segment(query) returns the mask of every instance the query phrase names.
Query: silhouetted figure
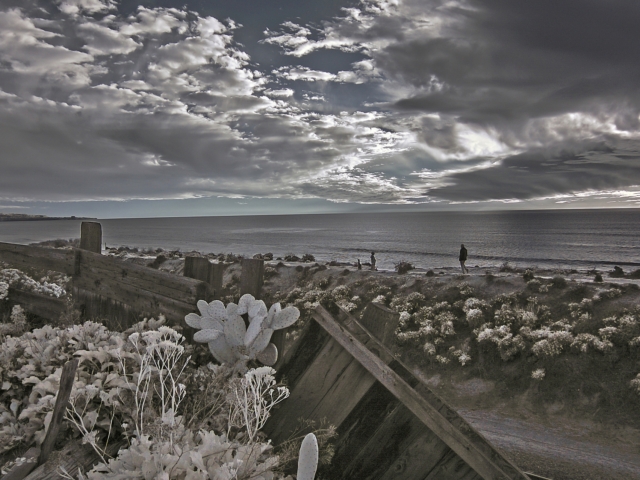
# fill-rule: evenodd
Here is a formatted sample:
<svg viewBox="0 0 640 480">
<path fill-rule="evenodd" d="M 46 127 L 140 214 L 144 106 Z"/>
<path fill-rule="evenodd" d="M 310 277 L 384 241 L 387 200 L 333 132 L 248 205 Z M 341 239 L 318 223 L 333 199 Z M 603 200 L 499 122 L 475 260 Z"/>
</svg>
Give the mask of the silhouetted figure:
<svg viewBox="0 0 640 480">
<path fill-rule="evenodd" d="M 359 259 L 357 259 L 357 269 L 360 270 L 362 269 L 362 265 Z"/>
<path fill-rule="evenodd" d="M 462 271 L 463 275 L 464 274 L 468 273 L 468 269 L 466 268 L 465 263 L 467 259 L 467 250 L 464 245 L 465 244 L 461 244 L 460 254 L 459 255 L 459 259 Z"/>
<path fill-rule="evenodd" d="M 371 258 L 370 256 L 371 262 L 371 270 L 377 270 L 376 265 L 376 263 L 375 252 L 371 252 Z"/>
</svg>

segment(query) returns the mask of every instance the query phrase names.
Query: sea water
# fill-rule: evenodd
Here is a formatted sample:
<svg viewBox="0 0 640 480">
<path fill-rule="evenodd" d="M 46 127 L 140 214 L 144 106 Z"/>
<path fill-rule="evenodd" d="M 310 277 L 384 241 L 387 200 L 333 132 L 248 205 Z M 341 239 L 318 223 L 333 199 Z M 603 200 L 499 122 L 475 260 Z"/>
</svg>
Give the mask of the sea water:
<svg viewBox="0 0 640 480">
<path fill-rule="evenodd" d="M 407 261 L 420 268 L 456 268 L 460 244 L 464 243 L 469 253 L 467 266 L 485 268 L 499 266 L 507 261 L 514 266 L 530 266 L 542 268 L 610 269 L 614 265 L 620 265 L 626 270 L 640 268 L 640 210 L 636 209 L 588 210 L 389 213 L 251 216 L 124 219 L 101 219 L 103 239 L 107 246 L 127 245 L 132 247 L 237 254 L 248 255 L 271 252 L 275 256 L 313 254 L 318 261 L 364 262 L 369 260 L 370 252 L 375 251 L 379 269 L 390 269 L 400 261 Z M 80 230 L 80 220 L 57 220 L 53 221 L 0 222 L 0 241 L 25 244 L 59 238 L 78 238 Z"/>
</svg>

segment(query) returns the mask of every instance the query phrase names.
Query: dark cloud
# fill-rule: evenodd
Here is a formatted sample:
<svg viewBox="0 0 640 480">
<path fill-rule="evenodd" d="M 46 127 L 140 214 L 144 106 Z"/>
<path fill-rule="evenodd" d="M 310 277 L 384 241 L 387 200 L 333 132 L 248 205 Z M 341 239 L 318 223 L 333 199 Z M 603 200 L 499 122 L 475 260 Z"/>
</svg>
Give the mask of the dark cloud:
<svg viewBox="0 0 640 480">
<path fill-rule="evenodd" d="M 432 189 L 425 193 L 458 202 L 516 199 L 532 199 L 550 197 L 577 192 L 591 191 L 593 195 L 626 187 L 640 185 L 640 145 L 636 142 L 621 142 L 615 147 L 604 142 L 593 145 L 584 145 L 576 151 L 565 149 L 552 151 L 546 150 L 533 150 L 506 158 L 498 164 L 488 168 L 453 174 L 448 177 L 452 184 Z"/>
</svg>

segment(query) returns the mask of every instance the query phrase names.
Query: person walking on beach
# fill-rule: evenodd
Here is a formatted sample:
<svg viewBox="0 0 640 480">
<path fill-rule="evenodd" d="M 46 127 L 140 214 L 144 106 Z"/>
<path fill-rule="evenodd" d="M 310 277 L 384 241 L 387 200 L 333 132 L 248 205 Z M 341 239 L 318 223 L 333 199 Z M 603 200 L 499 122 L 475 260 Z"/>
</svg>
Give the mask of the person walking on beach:
<svg viewBox="0 0 640 480">
<path fill-rule="evenodd" d="M 359 259 L 357 259 L 357 265 L 356 265 L 358 270 L 361 270 L 362 269 L 362 265 Z"/>
<path fill-rule="evenodd" d="M 468 269 L 466 268 L 465 263 L 467 259 L 467 250 L 464 245 L 465 244 L 461 244 L 461 247 L 459 255 L 459 259 L 462 271 L 463 275 L 464 274 L 468 273 Z"/>
<path fill-rule="evenodd" d="M 377 271 L 376 264 L 375 252 L 371 252 L 371 270 L 375 271 L 376 269 Z"/>
</svg>

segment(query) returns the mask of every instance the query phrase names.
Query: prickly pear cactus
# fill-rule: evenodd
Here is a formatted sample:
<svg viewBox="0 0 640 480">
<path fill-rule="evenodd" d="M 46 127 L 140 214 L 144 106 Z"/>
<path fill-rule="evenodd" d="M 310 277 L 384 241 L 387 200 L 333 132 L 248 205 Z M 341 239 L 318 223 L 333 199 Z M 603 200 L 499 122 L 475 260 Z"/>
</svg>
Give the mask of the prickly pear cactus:
<svg viewBox="0 0 640 480">
<path fill-rule="evenodd" d="M 215 300 L 210 303 L 201 300 L 196 303 L 201 315 L 190 313 L 185 318 L 186 324 L 198 330 L 194 335 L 195 342 L 207 343 L 214 357 L 221 363 L 246 366 L 247 361 L 255 359 L 266 365 L 271 366 L 277 361 L 278 353 L 276 346 L 270 342 L 271 336 L 275 330 L 285 328 L 292 325 L 300 316 L 299 310 L 293 306 L 282 309 L 279 303 L 273 304 L 269 310 L 262 300 L 256 300 L 251 294 L 245 294 L 240 299 L 238 304 L 230 303 L 226 306 L 219 300 Z M 247 314 L 250 326 L 246 327 L 242 314 Z"/>
<path fill-rule="evenodd" d="M 313 480 L 317 469 L 319 455 L 317 439 L 313 433 L 309 433 L 303 440 L 299 453 L 297 476 L 297 480 Z"/>
</svg>

